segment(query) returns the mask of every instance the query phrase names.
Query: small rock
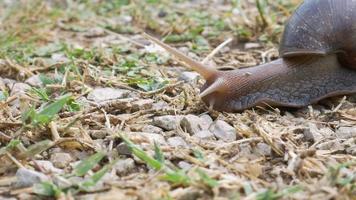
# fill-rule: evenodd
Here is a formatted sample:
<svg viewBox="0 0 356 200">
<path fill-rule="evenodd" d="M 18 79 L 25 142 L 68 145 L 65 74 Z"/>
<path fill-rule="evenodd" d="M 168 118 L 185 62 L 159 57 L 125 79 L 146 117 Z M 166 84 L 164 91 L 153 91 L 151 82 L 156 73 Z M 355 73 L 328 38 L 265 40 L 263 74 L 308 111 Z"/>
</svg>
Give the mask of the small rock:
<svg viewBox="0 0 356 200">
<path fill-rule="evenodd" d="M 71 61 L 64 55 L 66 54 L 60 53 L 53 53 L 51 57 L 51 59 L 52 59 L 54 63 L 65 63 Z"/>
<path fill-rule="evenodd" d="M 116 149 L 119 155 L 131 155 L 132 153 L 129 147 L 124 143 L 120 143 L 120 144 L 116 146 Z"/>
<path fill-rule="evenodd" d="M 201 125 L 202 123 L 202 119 L 197 116 L 189 114 L 189 115 L 184 116 L 181 120 L 180 124 L 182 128 L 192 135 L 194 135 L 195 134 L 203 129 Z"/>
<path fill-rule="evenodd" d="M 157 110 L 161 110 L 168 109 L 169 107 L 168 103 L 164 101 L 159 101 L 155 103 L 154 103 L 152 107 L 152 109 Z"/>
<path fill-rule="evenodd" d="M 150 145 L 154 145 L 154 143 L 156 143 L 160 145 L 165 145 L 167 144 L 165 139 L 162 135 L 154 133 L 138 132 L 131 132 L 130 134 L 133 136 L 137 136 L 141 139 L 139 140 L 146 140 Z"/>
<path fill-rule="evenodd" d="M 12 86 L 14 87 L 9 88 L 11 89 L 10 96 L 17 94 L 25 94 L 27 90 L 31 89 L 31 85 L 30 87 L 28 84 L 22 83 L 16 83 Z"/>
<path fill-rule="evenodd" d="M 343 150 L 344 148 L 342 144 L 341 144 L 339 140 L 335 139 L 337 140 L 333 140 L 321 143 L 317 145 L 316 146 L 317 149 L 324 150 L 332 150 L 334 151 L 339 150 Z"/>
<path fill-rule="evenodd" d="M 203 130 L 199 131 L 192 136 L 195 137 L 199 139 L 206 139 L 204 140 L 210 139 L 214 139 L 214 134 L 208 130 Z"/>
<path fill-rule="evenodd" d="M 168 140 L 167 140 L 169 144 L 170 145 L 174 147 L 188 147 L 188 145 L 182 137 L 176 136 L 174 137 L 168 138 Z"/>
<path fill-rule="evenodd" d="M 30 85 L 34 87 L 43 87 L 43 84 L 40 78 L 40 75 L 36 75 L 29 77 L 25 82 L 25 83 Z"/>
<path fill-rule="evenodd" d="M 126 98 L 130 93 L 130 92 L 131 91 L 122 89 L 106 88 L 96 88 L 88 94 L 87 99 L 98 103 L 101 102 L 110 100 Z"/>
<path fill-rule="evenodd" d="M 201 121 L 202 121 L 201 125 L 203 130 L 205 130 L 209 129 L 210 125 L 213 123 L 213 119 L 207 114 L 203 114 L 205 115 L 200 116 Z"/>
<path fill-rule="evenodd" d="M 91 28 L 83 35 L 88 38 L 101 37 L 106 35 L 106 33 L 102 28 L 98 27 L 95 27 Z"/>
<path fill-rule="evenodd" d="M 231 142 L 236 140 L 236 132 L 235 128 L 230 125 L 224 121 L 220 120 L 216 120 L 210 127 L 209 129 L 217 138 L 222 140 L 226 142 Z"/>
<path fill-rule="evenodd" d="M 32 186 L 37 183 L 48 180 L 48 177 L 45 175 L 39 172 L 32 170 L 24 168 L 19 168 L 16 173 L 16 176 L 17 180 L 15 184 L 15 187 L 28 187 Z"/>
<path fill-rule="evenodd" d="M 309 128 L 304 129 L 303 133 L 304 135 L 304 139 L 308 141 L 313 142 L 318 141 L 324 137 L 320 134 L 320 133 L 316 125 L 312 123 L 308 123 Z"/>
<path fill-rule="evenodd" d="M 126 159 L 120 160 L 114 165 L 114 169 L 115 169 L 117 174 L 120 175 L 126 175 L 132 171 L 135 167 L 135 163 L 133 159 L 132 158 L 128 158 Z"/>
<path fill-rule="evenodd" d="M 259 48 L 262 46 L 258 43 L 245 43 L 244 48 L 245 49 L 250 49 Z"/>
<path fill-rule="evenodd" d="M 178 167 L 184 170 L 188 170 L 187 171 L 192 167 L 192 165 L 184 161 L 180 161 L 178 164 Z"/>
<path fill-rule="evenodd" d="M 182 116 L 166 115 L 167 116 L 163 116 L 155 117 L 153 120 L 153 124 L 163 129 L 168 131 L 173 130 L 175 130 L 179 124 L 182 118 Z"/>
<path fill-rule="evenodd" d="M 107 131 L 103 130 L 89 130 L 90 137 L 91 135 L 93 139 L 104 139 L 108 133 Z"/>
<path fill-rule="evenodd" d="M 162 129 L 156 126 L 150 125 L 145 125 L 142 129 L 143 132 L 152 133 L 160 134 L 164 131 Z"/>
<path fill-rule="evenodd" d="M 259 142 L 256 147 L 256 151 L 261 155 L 266 156 L 270 156 L 272 151 L 271 152 L 271 147 L 265 143 L 261 142 Z"/>
<path fill-rule="evenodd" d="M 64 168 L 68 166 L 70 162 L 74 161 L 73 160 L 70 154 L 69 153 L 57 152 L 59 153 L 54 153 L 52 154 L 50 159 L 53 164 L 55 167 L 63 169 Z"/>
<path fill-rule="evenodd" d="M 47 172 L 52 173 L 59 174 L 63 173 L 63 170 L 60 169 L 55 167 L 54 166 L 51 161 L 45 160 L 37 160 L 35 161 L 38 166 L 39 166 Z"/>
<path fill-rule="evenodd" d="M 14 88 L 13 87 L 16 82 L 16 80 L 6 78 L 2 78 L 3 84 L 5 84 L 8 88 L 12 89 L 10 88 Z"/>
<path fill-rule="evenodd" d="M 198 73 L 194 72 L 182 72 L 179 78 L 179 80 L 183 81 L 187 83 L 197 84 L 200 76 Z"/>
<path fill-rule="evenodd" d="M 152 108 L 154 100 L 150 99 L 142 99 L 132 102 L 132 111 L 136 111 L 149 109 Z"/>
<path fill-rule="evenodd" d="M 240 152 L 237 154 L 241 157 L 244 157 L 249 158 L 253 155 L 251 145 L 248 143 L 242 143 L 244 144 L 240 144 L 239 147 Z"/>
<path fill-rule="evenodd" d="M 356 156 L 356 145 L 352 145 L 354 146 L 351 146 L 346 149 L 346 153 L 351 155 Z"/>
<path fill-rule="evenodd" d="M 341 127 L 339 128 L 335 131 L 337 138 L 342 139 L 356 138 L 356 127 Z"/>
</svg>

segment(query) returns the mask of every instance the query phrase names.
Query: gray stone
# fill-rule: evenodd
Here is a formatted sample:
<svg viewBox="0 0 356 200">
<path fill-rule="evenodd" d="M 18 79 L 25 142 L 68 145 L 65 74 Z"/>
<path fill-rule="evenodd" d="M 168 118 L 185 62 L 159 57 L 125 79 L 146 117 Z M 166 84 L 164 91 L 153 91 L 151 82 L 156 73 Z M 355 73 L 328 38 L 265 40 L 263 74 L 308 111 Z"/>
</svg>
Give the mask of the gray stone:
<svg viewBox="0 0 356 200">
<path fill-rule="evenodd" d="M 197 84 L 200 76 L 198 73 L 194 72 L 182 72 L 179 78 L 179 80 L 183 81 L 187 83 Z"/>
<path fill-rule="evenodd" d="M 208 130 L 203 130 L 199 131 L 192 136 L 195 137 L 199 139 L 214 139 L 214 134 Z"/>
<path fill-rule="evenodd" d="M 268 144 L 261 142 L 259 142 L 256 147 L 256 151 L 261 155 L 266 156 L 270 156 L 272 151 L 270 150 L 272 150 L 270 146 Z"/>
<path fill-rule="evenodd" d="M 89 130 L 89 134 L 91 135 L 93 139 L 104 139 L 108 133 L 107 131 L 103 130 Z"/>
<path fill-rule="evenodd" d="M 133 159 L 132 158 L 128 158 L 126 159 L 120 160 L 114 165 L 114 169 L 115 169 L 117 174 L 120 175 L 126 175 L 132 171 L 135 167 L 135 163 Z"/>
<path fill-rule="evenodd" d="M 103 28 L 97 27 L 93 27 L 89 29 L 84 35 L 84 36 L 88 38 L 101 37 L 106 35 L 106 33 Z"/>
<path fill-rule="evenodd" d="M 128 146 L 124 143 L 120 143 L 120 144 L 116 146 L 116 149 L 119 155 L 131 155 L 132 153 Z"/>
<path fill-rule="evenodd" d="M 25 82 L 25 83 L 30 85 L 34 87 L 43 87 L 43 84 L 40 78 L 40 75 L 36 75 L 29 77 Z"/>
<path fill-rule="evenodd" d="M 252 153 L 252 149 L 250 144 L 248 143 L 244 143 L 239 145 L 239 149 L 240 151 L 238 155 L 241 157 L 245 157 L 249 158 L 253 155 Z"/>
<path fill-rule="evenodd" d="M 178 164 L 178 167 L 184 170 L 189 170 L 192 166 L 192 165 L 184 161 L 180 161 Z"/>
<path fill-rule="evenodd" d="M 175 147 L 188 147 L 188 145 L 182 137 L 176 136 L 174 137 L 168 138 L 168 140 L 167 140 L 169 145 Z"/>
<path fill-rule="evenodd" d="M 209 129 L 210 125 L 213 123 L 213 119 L 207 114 L 203 114 L 205 115 L 200 116 L 201 121 L 202 121 L 201 125 L 203 130 Z"/>
<path fill-rule="evenodd" d="M 52 60 L 56 63 L 65 63 L 71 61 L 62 53 L 53 53 L 51 57 Z"/>
<path fill-rule="evenodd" d="M 231 142 L 236 140 L 236 132 L 235 128 L 230 125 L 224 121 L 220 120 L 216 120 L 210 127 L 209 129 L 217 138 L 226 142 Z"/>
<path fill-rule="evenodd" d="M 323 138 L 322 134 L 319 131 L 316 125 L 312 123 L 308 123 L 308 128 L 304 129 L 303 133 L 304 135 L 304 139 L 308 141 L 314 142 L 319 140 Z"/>
<path fill-rule="evenodd" d="M 45 160 L 37 160 L 35 161 L 38 166 L 39 166 L 44 170 L 49 173 L 59 174 L 63 173 L 63 170 L 60 169 L 55 167 L 54 166 L 51 161 Z"/>
<path fill-rule="evenodd" d="M 119 99 L 125 98 L 129 95 L 130 91 L 128 90 L 121 89 L 107 88 L 96 88 L 88 94 L 87 99 L 98 103 L 105 101 Z"/>
<path fill-rule="evenodd" d="M 129 134 L 138 136 L 144 139 L 150 143 L 151 145 L 155 145 L 153 144 L 156 143 L 160 145 L 165 145 L 167 144 L 165 139 L 162 135 L 154 133 L 138 132 L 132 132 Z"/>
<path fill-rule="evenodd" d="M 182 116 L 167 115 L 165 116 L 159 116 L 154 118 L 153 120 L 153 124 L 163 129 L 168 131 L 173 130 L 175 130 L 179 124 L 179 123 L 182 118 Z"/>
<path fill-rule="evenodd" d="M 69 153 L 59 152 L 57 153 L 53 153 L 50 158 L 51 161 L 55 167 L 63 169 L 64 168 L 68 166 L 69 164 L 69 163 L 73 161 L 73 159 Z"/>
<path fill-rule="evenodd" d="M 337 138 L 342 139 L 356 138 L 356 127 L 341 127 L 339 128 L 335 131 Z"/>
<path fill-rule="evenodd" d="M 10 96 L 17 94 L 25 94 L 27 90 L 31 89 L 31 86 L 27 85 L 29 84 L 21 83 L 15 83 L 11 88 Z"/>
<path fill-rule="evenodd" d="M 49 180 L 49 178 L 45 175 L 42 173 L 32 170 L 24 168 L 19 168 L 16 173 L 16 176 L 17 180 L 15 184 L 15 187 L 28 187 L 32 186 L 37 183 L 39 183 L 43 181 Z"/>
<path fill-rule="evenodd" d="M 202 130 L 203 129 L 201 124 L 203 123 L 201 119 L 197 116 L 189 114 L 189 115 L 184 116 L 181 120 L 180 124 L 182 128 L 192 135 L 193 135 Z"/>
<path fill-rule="evenodd" d="M 335 139 L 336 140 L 333 140 L 321 143 L 317 145 L 316 146 L 317 149 L 324 150 L 334 150 L 332 151 L 343 150 L 344 148 L 342 144 L 341 144 L 339 140 Z"/>
<path fill-rule="evenodd" d="M 143 132 L 152 133 L 160 134 L 164 131 L 162 129 L 156 126 L 150 125 L 145 125 L 142 129 Z"/>
<path fill-rule="evenodd" d="M 167 102 L 163 101 L 159 101 L 155 103 L 153 103 L 152 109 L 156 110 L 160 110 L 169 109 L 169 106 Z"/>
</svg>

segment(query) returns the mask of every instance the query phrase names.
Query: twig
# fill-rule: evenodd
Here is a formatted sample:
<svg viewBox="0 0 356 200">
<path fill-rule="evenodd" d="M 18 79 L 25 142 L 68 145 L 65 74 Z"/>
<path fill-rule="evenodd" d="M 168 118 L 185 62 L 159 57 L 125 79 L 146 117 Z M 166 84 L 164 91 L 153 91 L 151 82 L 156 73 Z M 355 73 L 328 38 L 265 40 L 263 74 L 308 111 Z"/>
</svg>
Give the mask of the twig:
<svg viewBox="0 0 356 200">
<path fill-rule="evenodd" d="M 28 69 L 17 64 L 13 62 L 8 58 L 5 58 L 5 60 L 9 66 L 15 69 L 19 72 L 23 72 L 28 76 L 32 76 L 35 74 L 33 73 L 29 70 Z"/>
<path fill-rule="evenodd" d="M 58 132 L 57 125 L 56 123 L 52 121 L 49 125 L 50 125 L 50 129 L 52 134 L 52 137 L 53 141 L 57 141 L 61 138 Z"/>
</svg>

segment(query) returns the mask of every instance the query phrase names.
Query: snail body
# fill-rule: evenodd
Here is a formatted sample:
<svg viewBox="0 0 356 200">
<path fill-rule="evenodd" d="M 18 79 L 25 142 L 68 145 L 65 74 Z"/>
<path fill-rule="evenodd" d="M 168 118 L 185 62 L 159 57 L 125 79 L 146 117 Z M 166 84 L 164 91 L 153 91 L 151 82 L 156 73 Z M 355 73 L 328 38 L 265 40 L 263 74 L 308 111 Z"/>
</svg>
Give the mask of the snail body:
<svg viewBox="0 0 356 200">
<path fill-rule="evenodd" d="M 305 0 L 290 18 L 285 27 L 280 46 L 280 58 L 269 63 L 247 68 L 228 71 L 220 71 L 210 66 L 206 66 L 184 55 L 175 49 L 146 34 L 145 36 L 177 57 L 203 76 L 206 82 L 201 89 L 201 97 L 203 101 L 215 110 L 234 112 L 261 105 L 266 105 L 286 107 L 301 107 L 311 104 L 328 97 L 356 93 L 356 0 Z"/>
</svg>

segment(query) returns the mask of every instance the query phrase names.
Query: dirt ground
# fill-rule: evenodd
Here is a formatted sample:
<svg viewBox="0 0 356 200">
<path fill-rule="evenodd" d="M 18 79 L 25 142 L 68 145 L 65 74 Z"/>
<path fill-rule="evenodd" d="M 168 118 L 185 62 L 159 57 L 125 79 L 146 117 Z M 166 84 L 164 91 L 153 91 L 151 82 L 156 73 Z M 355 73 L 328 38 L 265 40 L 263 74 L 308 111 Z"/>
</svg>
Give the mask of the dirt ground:
<svg viewBox="0 0 356 200">
<path fill-rule="evenodd" d="M 210 110 L 199 98 L 199 89 L 204 83 L 203 78 L 167 53 L 151 43 L 142 36 L 143 31 L 149 33 L 197 60 L 204 60 L 220 44 L 232 37 L 231 42 L 205 62 L 225 71 L 272 61 L 278 57 L 278 43 L 286 22 L 301 0 L 256 1 L 244 0 L 69 0 L 25 1 L 0 0 L 0 199 L 177 199 L 181 200 L 206 199 L 257 199 L 261 200 L 284 199 L 356 199 L 356 95 L 330 98 L 301 109 L 287 109 L 268 107 L 255 107 L 239 113 L 229 113 Z"/>
</svg>

